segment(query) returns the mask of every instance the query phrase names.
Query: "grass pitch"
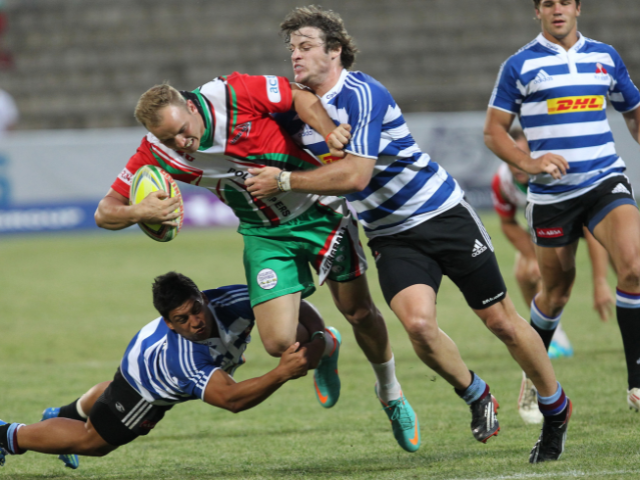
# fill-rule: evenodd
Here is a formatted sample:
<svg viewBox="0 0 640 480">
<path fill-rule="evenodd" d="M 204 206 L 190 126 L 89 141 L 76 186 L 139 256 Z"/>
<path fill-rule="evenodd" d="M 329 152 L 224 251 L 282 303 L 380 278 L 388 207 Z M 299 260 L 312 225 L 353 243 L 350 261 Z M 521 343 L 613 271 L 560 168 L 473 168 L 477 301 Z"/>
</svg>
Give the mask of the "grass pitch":
<svg viewBox="0 0 640 480">
<path fill-rule="evenodd" d="M 174 407 L 148 437 L 143 437 L 103 458 L 81 458 L 80 470 L 69 471 L 53 456 L 32 453 L 9 457 L 0 478 L 227 479 L 315 479 L 338 478 L 371 479 L 421 478 L 440 479 L 636 478 L 640 474 L 639 417 L 626 407 L 626 371 L 617 322 L 601 323 L 593 310 L 590 268 L 584 245 L 578 251 L 578 278 L 562 322 L 576 349 L 574 358 L 554 360 L 557 375 L 575 405 L 566 450 L 560 461 L 532 466 L 527 463 L 528 453 L 539 435 L 539 427 L 525 425 L 518 416 L 516 405 L 521 372 L 504 347 L 475 317 L 454 285 L 445 278 L 438 300 L 439 325 L 455 340 L 468 366 L 479 373 L 490 385 L 499 403 L 500 435 L 484 445 L 474 440 L 469 429 L 470 413 L 451 388 L 417 359 L 401 326 L 383 301 L 374 266 L 368 275 L 375 300 L 386 319 L 396 359 L 398 376 L 404 392 L 420 418 L 422 445 L 418 453 L 408 454 L 397 446 L 384 413 L 373 393 L 374 377 L 347 324 L 334 307 L 327 289 L 322 286 L 310 299 L 322 312 L 328 325 L 335 325 L 343 335 L 340 369 L 343 387 L 339 403 L 330 410 L 321 409 L 314 396 L 311 375 L 287 384 L 263 404 L 238 416 L 195 401 Z M 173 269 L 189 275 L 202 289 L 244 281 L 241 258 L 242 240 L 234 231 L 189 231 L 167 244 L 157 244 L 138 231 L 96 234 L 1 238 L 0 247 L 0 419 L 30 423 L 38 421 L 43 408 L 69 403 L 96 383 L 112 378 L 127 344 L 138 329 L 157 316 L 152 306 L 150 287 L 153 277 Z M 509 289 L 520 314 L 529 318 L 512 276 L 514 252 L 501 234 L 496 216 L 484 215 Z M 277 363 L 264 352 L 256 331 L 247 353 L 248 362 L 235 374 L 238 380 L 260 375 Z"/>
</svg>

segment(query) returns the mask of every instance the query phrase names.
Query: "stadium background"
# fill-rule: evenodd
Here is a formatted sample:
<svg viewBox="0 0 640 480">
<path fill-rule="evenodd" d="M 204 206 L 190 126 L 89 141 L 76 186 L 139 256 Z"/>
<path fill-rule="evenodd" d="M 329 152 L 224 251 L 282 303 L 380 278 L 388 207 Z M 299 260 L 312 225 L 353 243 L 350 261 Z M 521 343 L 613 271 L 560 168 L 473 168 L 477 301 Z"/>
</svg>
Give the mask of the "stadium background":
<svg viewBox="0 0 640 480">
<path fill-rule="evenodd" d="M 193 89 L 214 77 L 234 71 L 291 76 L 289 56 L 278 33 L 279 22 L 292 7 L 307 2 L 276 0 L 245 0 L 237 2 L 190 0 L 5 0 L 8 27 L 2 46 L 14 53 L 15 68 L 0 72 L 0 86 L 14 96 L 22 115 L 16 132 L 0 142 L 0 233 L 83 228 L 93 228 L 92 211 L 139 142 L 143 133 L 131 114 L 139 95 L 152 85 L 167 80 L 180 89 Z M 461 182 L 472 204 L 480 208 L 490 207 L 488 184 L 499 161 L 484 147 L 482 133 L 483 114 L 499 68 L 506 58 L 537 35 L 539 29 L 530 0 L 493 0 L 489 2 L 464 0 L 328 1 L 322 6 L 339 10 L 361 51 L 355 67 L 372 75 L 388 87 L 405 113 L 417 143 Z M 640 78 L 640 31 L 637 27 L 638 0 L 618 0 L 603 2 L 587 2 L 578 26 L 585 35 L 616 46 L 634 79 Z M 187 225 L 233 224 L 233 220 L 210 195 L 187 189 Z M 619 114 L 610 115 L 619 153 L 627 160 L 630 176 L 638 183 L 640 176 L 636 145 L 630 137 Z M 91 186 L 79 179 L 92 178 Z"/>
<path fill-rule="evenodd" d="M 0 418 L 6 421 L 37 422 L 44 407 L 66 404 L 98 381 L 112 378 L 128 340 L 156 314 L 149 302 L 149 285 L 153 277 L 173 269 L 189 274 L 202 288 L 243 282 L 240 237 L 230 228 L 184 230 L 175 241 L 159 245 L 138 231 L 24 235 L 28 232 L 93 228 L 94 208 L 139 142 L 144 131 L 134 123 L 131 111 L 139 95 L 151 85 L 167 79 L 180 88 L 194 88 L 213 76 L 236 71 L 290 76 L 288 57 L 276 29 L 286 12 L 303 1 L 83 0 L 3 0 L 9 23 L 1 45 L 15 55 L 15 70 L 0 70 L 0 87 L 13 94 L 23 114 L 17 130 L 0 141 L 0 234 L 0 288 Z M 80 469 L 72 472 L 51 456 L 33 454 L 8 458 L 0 479 L 72 478 L 121 479 L 382 479 L 621 479 L 640 478 L 639 416 L 627 411 L 624 355 L 616 321 L 600 322 L 593 311 L 588 256 L 584 247 L 578 249 L 578 277 L 562 321 L 575 347 L 574 358 L 554 360 L 554 369 L 576 405 L 562 461 L 530 466 L 526 457 L 540 430 L 521 421 L 516 408 L 521 371 L 500 342 L 477 320 L 454 285 L 445 279 L 438 297 L 438 323 L 456 342 L 469 366 L 486 378 L 500 403 L 501 436 L 482 446 L 470 436 L 468 410 L 445 383 L 417 361 L 406 334 L 382 298 L 374 268 L 369 275 L 372 294 L 387 323 L 402 386 L 421 420 L 422 446 L 416 454 L 406 454 L 397 447 L 372 389 L 373 375 L 345 321 L 336 310 L 326 288 L 320 288 L 310 299 L 344 335 L 339 367 L 344 386 L 339 405 L 326 412 L 315 403 L 311 376 L 291 382 L 260 406 L 236 416 L 198 401 L 174 409 L 150 435 L 103 458 L 82 459 Z M 355 67 L 378 77 L 398 100 L 420 145 L 460 179 L 476 204 L 486 205 L 488 181 L 498 163 L 481 142 L 484 112 L 500 63 L 539 32 L 530 0 L 347 0 L 322 3 L 341 13 L 362 51 Z M 585 1 L 579 29 L 587 36 L 615 45 L 636 81 L 640 81 L 639 7 L 637 0 Z M 527 312 L 512 275 L 514 251 L 500 231 L 496 215 L 481 212 L 492 238 L 509 291 L 519 312 Z M 238 380 L 260 375 L 277 363 L 264 352 L 256 333 Z M 640 165 L 638 150 L 616 112 L 610 112 L 618 148 L 633 173 Z M 193 224 L 230 221 L 209 197 L 194 197 L 188 204 Z"/>
</svg>

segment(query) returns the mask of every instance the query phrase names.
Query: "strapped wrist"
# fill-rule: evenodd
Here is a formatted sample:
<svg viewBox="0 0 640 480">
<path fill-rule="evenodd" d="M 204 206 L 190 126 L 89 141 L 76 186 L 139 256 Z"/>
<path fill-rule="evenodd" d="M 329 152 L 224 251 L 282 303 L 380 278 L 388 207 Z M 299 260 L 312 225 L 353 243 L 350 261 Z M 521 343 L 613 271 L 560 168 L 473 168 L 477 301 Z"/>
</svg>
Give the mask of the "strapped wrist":
<svg viewBox="0 0 640 480">
<path fill-rule="evenodd" d="M 282 192 L 286 192 L 291 190 L 290 180 L 291 172 L 282 171 L 278 174 L 277 179 L 277 184 L 278 190 Z"/>
</svg>

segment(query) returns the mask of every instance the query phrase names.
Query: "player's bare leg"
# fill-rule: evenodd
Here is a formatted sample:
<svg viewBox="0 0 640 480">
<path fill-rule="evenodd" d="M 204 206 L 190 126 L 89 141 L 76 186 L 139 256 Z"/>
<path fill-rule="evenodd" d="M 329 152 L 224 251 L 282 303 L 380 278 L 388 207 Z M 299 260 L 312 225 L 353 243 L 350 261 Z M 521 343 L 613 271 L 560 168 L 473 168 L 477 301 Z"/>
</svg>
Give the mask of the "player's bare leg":
<svg viewBox="0 0 640 480">
<path fill-rule="evenodd" d="M 267 352 L 274 357 L 279 357 L 294 343 L 299 340 L 302 345 L 309 342 L 314 332 L 310 332 L 305 323 L 300 321 L 301 292 L 297 292 L 263 302 L 253 307 L 257 327 L 264 346 Z M 318 342 L 307 345 L 309 364 L 314 366 L 318 364 L 326 347 Z M 323 330 L 325 326 L 319 316 L 321 325 L 318 329 Z"/>
<path fill-rule="evenodd" d="M 526 374 L 533 382 L 541 396 L 546 397 L 554 394 L 557 389 L 556 377 L 540 336 L 535 331 L 523 318 L 518 315 L 509 296 L 507 294 L 505 299 L 485 309 L 474 311 L 491 331 L 506 345 L 510 353 Z"/>
<path fill-rule="evenodd" d="M 471 429 L 475 438 L 484 443 L 499 432 L 500 428 L 496 415 L 498 404 L 490 393 L 488 385 L 476 374 L 469 370 L 462 359 L 456 345 L 438 326 L 436 318 L 436 293 L 432 287 L 422 284 L 416 284 L 404 289 L 393 297 L 390 306 L 405 328 L 416 353 L 421 360 L 453 386 L 457 394 L 469 405 L 472 415 Z"/>
<path fill-rule="evenodd" d="M 531 263 L 535 260 L 529 260 L 519 252 L 516 253 L 514 268 L 514 274 L 519 287 L 525 302 L 525 305 L 529 306 L 541 287 L 541 276 L 536 260 L 534 265 Z"/>
<path fill-rule="evenodd" d="M 404 289 L 392 299 L 390 306 L 400 320 L 408 334 L 413 347 L 419 358 L 428 366 L 441 376 L 456 389 L 462 390 L 469 386 L 472 380 L 472 375 L 462 359 L 457 346 L 438 326 L 436 318 L 436 293 L 430 286 L 418 284 Z"/>
<path fill-rule="evenodd" d="M 90 456 L 104 456 L 118 447 L 109 444 L 98 434 L 89 420 L 83 422 L 66 418 L 54 418 L 19 428 L 17 432 L 17 438 L 20 449 L 53 454 L 74 454 Z"/>
<path fill-rule="evenodd" d="M 357 342 L 367 358 L 371 363 L 380 364 L 391 361 L 392 352 L 388 337 L 387 328 L 382 315 L 373 302 L 365 274 L 349 282 L 338 282 L 327 280 L 328 286 L 331 292 L 336 306 L 351 325 Z"/>
<path fill-rule="evenodd" d="M 605 248 L 609 254 L 617 274 L 616 309 L 618 321 L 622 336 L 628 373 L 628 392 L 627 399 L 629 407 L 640 411 L 640 352 L 640 281 L 640 214 L 635 206 L 629 205 L 621 205 L 609 212 L 600 223 L 596 225 L 593 232 L 595 237 Z"/>
</svg>

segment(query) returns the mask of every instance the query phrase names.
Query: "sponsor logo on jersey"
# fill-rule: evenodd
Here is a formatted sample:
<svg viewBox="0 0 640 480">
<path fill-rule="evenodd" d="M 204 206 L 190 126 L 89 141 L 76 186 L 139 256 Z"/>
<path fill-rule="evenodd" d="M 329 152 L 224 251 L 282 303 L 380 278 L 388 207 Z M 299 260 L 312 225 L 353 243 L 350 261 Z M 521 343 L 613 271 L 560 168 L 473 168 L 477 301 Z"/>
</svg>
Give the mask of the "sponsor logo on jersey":
<svg viewBox="0 0 640 480">
<path fill-rule="evenodd" d="M 339 160 L 341 160 L 342 159 L 331 155 L 330 153 L 326 153 L 326 154 L 319 155 L 319 158 L 323 164 L 329 164 Z"/>
<path fill-rule="evenodd" d="M 472 252 L 472 257 L 475 257 L 487 250 L 487 247 L 480 242 L 480 241 L 476 239 L 475 242 Z"/>
<path fill-rule="evenodd" d="M 606 74 L 608 73 L 606 69 L 602 64 L 598 63 L 596 65 L 596 69 L 595 73 L 598 74 Z"/>
<path fill-rule="evenodd" d="M 127 184 L 130 185 L 132 180 L 133 174 L 126 168 L 124 168 L 117 177 L 119 178 Z"/>
<path fill-rule="evenodd" d="M 612 191 L 611 193 L 613 194 L 620 193 L 630 194 L 629 190 L 622 184 L 620 183 L 616 185 L 616 186 Z"/>
<path fill-rule="evenodd" d="M 248 138 L 250 134 L 252 122 L 247 122 L 242 124 L 238 125 L 234 131 L 233 137 L 229 143 L 231 144 L 235 144 L 243 137 Z"/>
<path fill-rule="evenodd" d="M 329 100 L 333 98 L 338 95 L 339 91 L 336 91 L 331 93 L 326 96 L 325 100 Z"/>
<path fill-rule="evenodd" d="M 279 87 L 278 78 L 275 76 L 269 75 L 265 76 L 266 80 L 266 85 L 268 98 L 270 102 L 275 103 L 280 103 L 281 99 L 281 95 Z"/>
<path fill-rule="evenodd" d="M 275 287 L 278 283 L 278 279 L 276 273 L 272 269 L 266 268 L 260 271 L 257 276 L 257 283 L 262 289 L 269 290 Z"/>
<path fill-rule="evenodd" d="M 533 83 L 535 84 L 539 84 L 545 82 L 553 80 L 553 77 L 547 74 L 544 70 L 540 70 L 534 79 Z"/>
<path fill-rule="evenodd" d="M 547 100 L 548 114 L 574 113 L 578 111 L 601 110 L 604 108 L 604 95 L 590 95 L 588 96 L 583 96 L 563 97 Z"/>
<path fill-rule="evenodd" d="M 556 238 L 564 236 L 564 232 L 562 227 L 555 227 L 553 228 L 536 228 L 536 234 L 538 237 L 549 238 Z"/>
</svg>

